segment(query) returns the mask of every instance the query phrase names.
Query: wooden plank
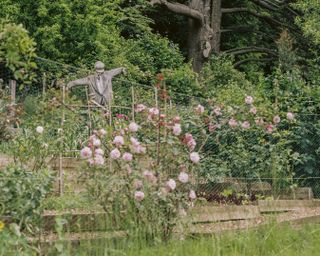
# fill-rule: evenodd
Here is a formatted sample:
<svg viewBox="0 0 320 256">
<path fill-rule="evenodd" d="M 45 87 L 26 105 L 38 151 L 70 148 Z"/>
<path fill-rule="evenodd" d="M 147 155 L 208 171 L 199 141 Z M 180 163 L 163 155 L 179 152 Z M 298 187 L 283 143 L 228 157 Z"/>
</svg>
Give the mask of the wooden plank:
<svg viewBox="0 0 320 256">
<path fill-rule="evenodd" d="M 260 216 L 259 208 L 256 206 L 199 206 L 190 209 L 190 215 L 193 222 L 207 222 L 228 221 L 232 220 L 251 219 L 256 218 Z"/>
<path fill-rule="evenodd" d="M 290 211 L 301 208 L 310 207 L 316 207 L 320 206 L 320 201 L 316 200 L 259 200 L 258 202 L 258 206 L 260 210 L 260 212 L 265 212 L 265 213 L 269 212 L 273 212 Z"/>
</svg>

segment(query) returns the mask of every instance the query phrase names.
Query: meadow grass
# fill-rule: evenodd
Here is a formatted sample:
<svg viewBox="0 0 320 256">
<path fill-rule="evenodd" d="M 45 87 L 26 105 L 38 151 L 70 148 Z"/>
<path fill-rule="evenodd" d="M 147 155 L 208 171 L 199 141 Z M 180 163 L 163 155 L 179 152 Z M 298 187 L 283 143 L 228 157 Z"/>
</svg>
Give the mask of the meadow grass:
<svg viewBox="0 0 320 256">
<path fill-rule="evenodd" d="M 159 256 L 217 256 L 236 256 L 240 255 L 251 256 L 268 256 L 272 255 L 291 256 L 291 255 L 308 256 L 320 255 L 320 225 L 306 225 L 298 229 L 287 225 L 269 224 L 271 225 L 245 231 L 234 231 L 226 233 L 207 236 L 200 236 L 192 237 L 182 240 L 172 240 L 167 243 L 160 243 L 152 245 L 145 245 L 143 241 L 125 240 L 113 240 L 94 242 L 84 241 L 71 252 L 70 255 L 107 255 L 118 256 L 122 255 L 131 256 L 148 256 L 152 255 Z"/>
</svg>

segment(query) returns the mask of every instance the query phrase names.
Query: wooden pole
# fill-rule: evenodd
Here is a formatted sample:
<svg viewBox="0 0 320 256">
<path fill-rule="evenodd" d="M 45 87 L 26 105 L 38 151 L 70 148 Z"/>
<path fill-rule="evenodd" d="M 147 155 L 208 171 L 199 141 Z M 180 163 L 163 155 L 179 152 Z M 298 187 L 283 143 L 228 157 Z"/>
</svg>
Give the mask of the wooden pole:
<svg viewBox="0 0 320 256">
<path fill-rule="evenodd" d="M 44 73 L 42 79 L 42 95 L 44 99 L 44 96 L 46 92 L 46 85 L 47 81 L 46 77 L 46 73 Z"/>
<path fill-rule="evenodd" d="M 60 150 L 59 157 L 59 192 L 60 196 L 62 196 L 64 192 L 64 178 L 63 161 L 63 156 L 61 151 Z M 66 89 L 64 84 L 63 83 L 62 90 L 62 102 L 64 106 L 65 104 L 65 95 Z M 63 107 L 62 112 L 62 117 L 61 124 L 61 128 L 63 128 L 65 120 L 65 112 Z"/>
<path fill-rule="evenodd" d="M 91 134 L 92 128 L 91 113 L 90 106 L 90 102 L 88 93 L 88 89 L 86 86 L 86 93 L 87 105 L 88 111 L 89 125 L 88 123 L 89 127 L 89 137 Z"/>
<path fill-rule="evenodd" d="M 132 100 L 132 119 L 135 123 L 135 95 L 134 88 L 135 87 L 131 86 Z"/>
<path fill-rule="evenodd" d="M 16 101 L 16 81 L 14 80 L 10 80 L 9 82 L 10 90 L 11 100 L 14 105 Z"/>
</svg>

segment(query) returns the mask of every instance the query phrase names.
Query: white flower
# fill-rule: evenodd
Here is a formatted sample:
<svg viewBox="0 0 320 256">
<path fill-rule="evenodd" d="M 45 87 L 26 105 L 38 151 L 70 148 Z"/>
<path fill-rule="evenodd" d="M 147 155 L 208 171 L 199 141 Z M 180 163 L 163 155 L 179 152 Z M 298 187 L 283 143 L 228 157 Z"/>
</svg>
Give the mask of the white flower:
<svg viewBox="0 0 320 256">
<path fill-rule="evenodd" d="M 188 174 L 185 172 L 180 172 L 179 177 L 178 175 L 178 180 L 182 183 L 187 183 L 189 178 Z"/>
<path fill-rule="evenodd" d="M 81 157 L 86 159 L 87 158 L 91 157 L 92 156 L 92 152 L 90 148 L 88 147 L 84 147 L 81 151 L 80 153 Z"/>
<path fill-rule="evenodd" d="M 134 195 L 135 199 L 135 200 L 139 202 L 143 200 L 145 196 L 143 192 L 141 191 L 136 191 Z"/>
<path fill-rule="evenodd" d="M 200 104 L 196 107 L 195 111 L 199 114 L 203 114 L 204 112 L 204 107 Z"/>
<path fill-rule="evenodd" d="M 191 153 L 190 154 L 190 160 L 194 163 L 199 163 L 200 159 L 200 157 L 198 153 L 197 152 L 193 152 Z"/>
<path fill-rule="evenodd" d="M 245 103 L 249 105 L 251 105 L 253 102 L 254 101 L 252 96 L 246 96 L 245 99 Z"/>
<path fill-rule="evenodd" d="M 173 134 L 177 136 L 181 134 L 182 131 L 181 126 L 181 125 L 177 123 L 177 125 L 176 123 L 173 127 Z"/>
<path fill-rule="evenodd" d="M 116 136 L 113 141 L 113 142 L 116 146 L 120 146 L 124 145 L 124 138 L 121 136 Z"/>
<path fill-rule="evenodd" d="M 146 108 L 146 106 L 142 104 L 138 104 L 135 108 L 135 112 L 141 112 L 145 110 Z"/>
<path fill-rule="evenodd" d="M 132 161 L 133 157 L 133 155 L 131 153 L 125 152 L 122 157 L 123 160 L 127 162 L 128 162 Z"/>
<path fill-rule="evenodd" d="M 275 117 L 274 115 L 273 122 L 276 124 L 280 123 L 281 119 L 277 114 Z"/>
<path fill-rule="evenodd" d="M 95 151 L 96 156 L 97 155 L 99 155 L 103 156 L 104 155 L 104 151 L 100 148 L 97 148 Z"/>
<path fill-rule="evenodd" d="M 295 118 L 294 114 L 292 112 L 288 112 L 287 115 L 286 115 L 288 120 L 294 120 Z"/>
<path fill-rule="evenodd" d="M 189 198 L 192 200 L 196 199 L 196 194 L 194 190 L 190 190 L 189 194 Z"/>
<path fill-rule="evenodd" d="M 96 155 L 94 158 L 94 164 L 99 165 L 104 165 L 105 162 L 103 156 L 101 155 Z"/>
<path fill-rule="evenodd" d="M 106 130 L 102 129 L 100 129 L 98 133 L 99 133 L 99 135 L 103 137 L 104 136 L 107 134 Z"/>
<path fill-rule="evenodd" d="M 166 188 L 170 191 L 173 191 L 176 187 L 176 183 L 173 179 L 169 179 L 166 184 Z"/>
<path fill-rule="evenodd" d="M 119 150 L 116 148 L 117 149 L 113 149 L 110 153 L 110 157 L 113 159 L 117 159 L 120 158 L 121 154 Z"/>
<path fill-rule="evenodd" d="M 40 134 L 42 134 L 44 130 L 45 129 L 41 126 L 37 126 L 36 128 L 36 132 Z"/>
<path fill-rule="evenodd" d="M 92 142 L 93 146 L 97 147 L 101 146 L 101 142 L 100 139 L 95 139 L 97 138 L 93 139 L 93 144 Z"/>
<path fill-rule="evenodd" d="M 129 130 L 132 132 L 137 132 L 139 128 L 139 125 L 134 122 L 131 122 L 129 125 Z"/>
</svg>

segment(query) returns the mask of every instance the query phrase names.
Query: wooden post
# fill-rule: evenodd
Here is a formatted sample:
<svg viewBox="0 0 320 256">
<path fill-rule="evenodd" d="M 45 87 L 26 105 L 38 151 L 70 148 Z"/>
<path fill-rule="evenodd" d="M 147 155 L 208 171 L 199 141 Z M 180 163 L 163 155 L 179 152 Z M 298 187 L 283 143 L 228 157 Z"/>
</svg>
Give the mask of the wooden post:
<svg viewBox="0 0 320 256">
<path fill-rule="evenodd" d="M 89 98 L 88 87 L 86 87 L 86 92 L 87 106 L 88 110 L 89 126 L 89 136 L 91 135 L 92 127 L 91 116 L 90 103 Z"/>
<path fill-rule="evenodd" d="M 15 80 L 11 80 L 9 81 L 10 91 L 11 99 L 12 103 L 15 103 L 16 99 L 16 82 Z"/>
<path fill-rule="evenodd" d="M 131 86 L 132 100 L 132 119 L 135 123 L 135 95 L 134 88 L 135 87 Z"/>
<path fill-rule="evenodd" d="M 158 90 L 155 86 L 155 90 L 154 88 L 155 92 L 155 107 L 158 108 Z"/>
<path fill-rule="evenodd" d="M 63 161 L 63 156 L 61 151 L 59 154 L 59 192 L 60 196 L 62 196 L 64 192 L 64 178 Z M 64 84 L 63 83 L 62 90 L 62 99 L 63 107 L 65 104 L 65 93 L 66 89 Z M 63 108 L 62 113 L 61 128 L 63 128 L 65 120 L 65 113 Z"/>
<path fill-rule="evenodd" d="M 46 81 L 47 83 L 46 79 L 47 81 L 46 77 L 46 73 L 44 73 L 42 79 L 42 93 L 43 99 L 46 92 Z"/>
</svg>

